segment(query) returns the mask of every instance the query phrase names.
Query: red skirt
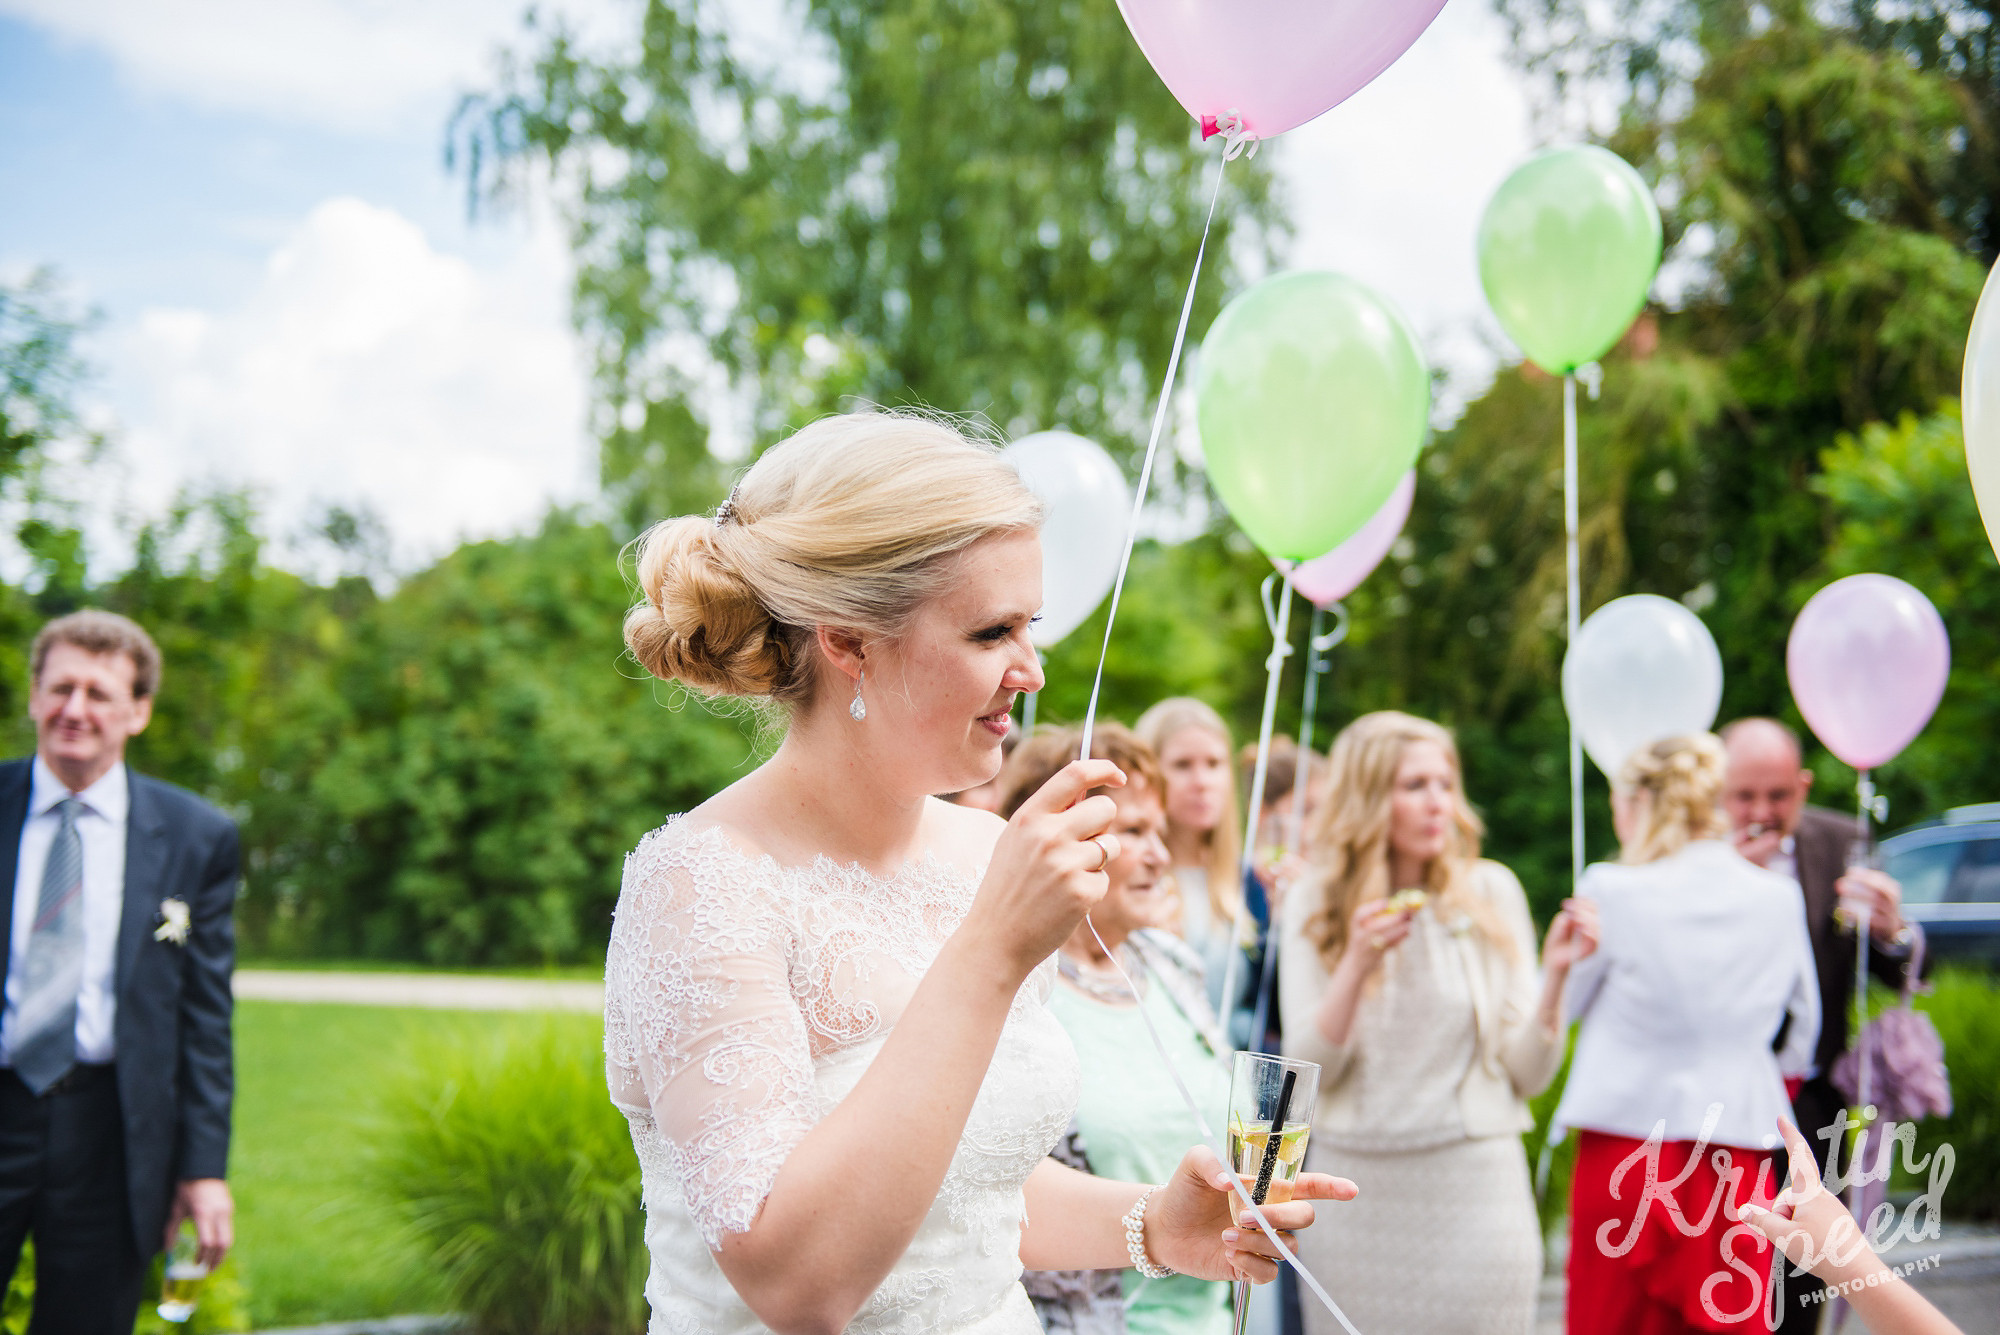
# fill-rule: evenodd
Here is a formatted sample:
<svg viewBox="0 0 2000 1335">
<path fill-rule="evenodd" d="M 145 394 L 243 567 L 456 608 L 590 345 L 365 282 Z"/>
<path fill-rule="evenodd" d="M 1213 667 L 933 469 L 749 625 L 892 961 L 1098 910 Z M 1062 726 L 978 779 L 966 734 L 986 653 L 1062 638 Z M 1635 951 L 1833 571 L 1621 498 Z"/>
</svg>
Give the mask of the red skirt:
<svg viewBox="0 0 2000 1335">
<path fill-rule="evenodd" d="M 1707 1145 L 1692 1163 L 1696 1142 L 1670 1141 L 1657 1145 L 1630 1137 L 1581 1130 L 1572 1188 L 1567 1314 L 1567 1335 L 1688 1335 L 1693 1332 L 1765 1330 L 1772 1251 L 1760 1233 L 1736 1220 L 1736 1208 L 1750 1200 L 1768 1207 L 1777 1188 L 1772 1152 Z"/>
</svg>

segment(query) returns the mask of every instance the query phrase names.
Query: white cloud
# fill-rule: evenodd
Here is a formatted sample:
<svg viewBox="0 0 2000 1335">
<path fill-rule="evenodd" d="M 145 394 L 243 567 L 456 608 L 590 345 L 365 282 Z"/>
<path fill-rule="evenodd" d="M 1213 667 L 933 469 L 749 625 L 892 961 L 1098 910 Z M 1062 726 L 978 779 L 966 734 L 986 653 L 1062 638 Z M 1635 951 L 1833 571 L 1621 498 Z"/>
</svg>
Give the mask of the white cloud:
<svg viewBox="0 0 2000 1335">
<path fill-rule="evenodd" d="M 439 554 L 461 538 L 515 531 L 536 521 L 551 501 L 586 496 L 593 453 L 586 432 L 587 386 L 579 349 L 565 317 L 569 262 L 556 229 L 540 224 L 501 266 L 487 271 L 435 250 L 418 227 L 393 211 L 344 197 L 321 203 L 270 257 L 261 284 L 240 307 L 225 311 L 150 309 L 113 335 L 113 389 L 128 426 L 120 441 L 136 508 L 151 514 L 186 484 L 251 485 L 260 492 L 273 532 L 296 533 L 325 504 L 366 505 L 387 522 L 403 567 Z"/>
<path fill-rule="evenodd" d="M 1456 397 L 1479 387 L 1497 364 L 1493 348 L 1506 345 L 1486 307 L 1476 271 L 1475 240 L 1480 214 L 1500 182 L 1534 147 L 1526 83 L 1506 62 L 1504 34 L 1497 18 L 1480 0 L 1455 0 L 1398 63 L 1340 107 L 1274 142 L 1297 229 L 1290 267 L 1335 269 L 1366 281 L 1397 304 L 1419 330 L 1432 363 L 1450 370 Z"/>
<path fill-rule="evenodd" d="M 456 94 L 491 82 L 496 51 L 519 40 L 526 0 L 0 0 L 0 12 L 29 21 L 68 41 L 101 48 L 136 85 L 210 108 L 254 112 L 282 121 L 348 131 L 391 134 L 416 116 L 434 124 Z M 545 20 L 560 16 L 589 38 L 628 28 L 637 7 L 628 0 L 560 0 L 539 6 Z"/>
</svg>

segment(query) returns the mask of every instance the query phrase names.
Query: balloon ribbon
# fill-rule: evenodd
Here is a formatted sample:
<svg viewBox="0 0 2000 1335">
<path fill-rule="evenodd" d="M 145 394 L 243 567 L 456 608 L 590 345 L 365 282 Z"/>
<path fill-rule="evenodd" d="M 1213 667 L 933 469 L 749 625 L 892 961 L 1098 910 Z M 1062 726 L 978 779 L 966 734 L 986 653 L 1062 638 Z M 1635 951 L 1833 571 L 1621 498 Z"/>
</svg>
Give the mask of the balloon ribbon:
<svg viewBox="0 0 2000 1335">
<path fill-rule="evenodd" d="M 1236 153 L 1227 151 L 1218 162 L 1215 181 L 1190 282 L 1186 292 L 1135 495 L 1116 581 L 1113 586 L 1105 631 L 1082 731 L 1079 758 L 1089 759 L 1106 658 L 1169 405 L 1227 161 Z M 1219 1162 L 1230 1166 L 1229 1179 L 1262 1231 L 1302 1281 L 1350 1335 L 1361 1335 L 1330 1296 L 1289 1250 L 1241 1180 L 1174 1063 L 1143 1002 L 1136 1008 L 1157 1052 L 1202 1137 Z M 1106 947 L 1089 917 L 1085 917 L 1094 937 L 1129 990 L 1136 998 L 1140 993 L 1113 951 Z M 1228 146 L 1240 152 L 1235 141 Z"/>
<path fill-rule="evenodd" d="M 1567 652 L 1578 640 L 1580 620 L 1580 561 L 1578 531 L 1578 493 L 1576 379 L 1572 373 L 1564 377 L 1564 509 L 1566 552 L 1566 606 Z M 1582 752 L 1580 735 L 1573 717 L 1569 721 L 1569 764 L 1571 819 L 1572 895 L 1583 874 L 1585 855 Z"/>
<path fill-rule="evenodd" d="M 1241 891 L 1253 869 L 1255 858 L 1255 838 L 1263 801 L 1278 692 L 1285 658 L 1292 653 L 1288 632 L 1292 586 L 1289 580 L 1275 574 L 1266 577 L 1259 591 L 1273 643 L 1266 661 L 1267 681 L 1238 875 L 1237 910 L 1230 923 L 1231 943 L 1224 972 L 1221 1002 L 1225 1032 L 1234 1002 L 1237 967 L 1243 953 L 1240 945 L 1245 935 L 1247 902 Z M 1282 591 L 1276 610 L 1271 605 L 1272 582 L 1282 581 Z M 1254 929 L 1249 935 L 1254 942 Z M 1258 1036 L 1252 1035 L 1253 1046 Z"/>
<path fill-rule="evenodd" d="M 1322 634 L 1321 629 L 1326 610 L 1315 606 L 1309 628 L 1304 690 L 1294 775 L 1292 824 L 1293 852 L 1302 858 L 1306 853 L 1305 806 L 1319 679 L 1331 666 L 1325 654 L 1345 639 L 1349 628 L 1349 616 L 1343 604 L 1337 601 L 1330 605 L 1336 621 L 1333 631 Z M 1252 1050 L 1263 1052 L 1272 1005 L 1278 952 L 1278 924 L 1275 904 L 1268 895 L 1264 947 L 1250 1039 Z"/>
<path fill-rule="evenodd" d="M 1233 1188 L 1256 1221 L 1259 1228 L 1306 1287 L 1315 1295 L 1349 1335 L 1361 1335 L 1327 1292 L 1284 1243 L 1230 1160 L 1174 1062 L 1140 995 L 1137 986 L 1126 972 L 1116 953 L 1106 946 L 1090 918 L 1084 918 L 1098 946 L 1110 960 L 1115 971 L 1137 1002 L 1136 1009 L 1157 1053 L 1194 1121 L 1203 1142 L 1226 1168 Z"/>
<path fill-rule="evenodd" d="M 1183 349 L 1198 282 L 1227 162 L 1234 152 L 1227 152 L 1217 163 L 1215 179 L 1193 270 L 1182 306 L 1163 385 L 1143 460 L 1116 578 L 1111 594 L 1106 626 L 1082 730 L 1079 759 L 1089 760 L 1106 658 L 1141 519 Z"/>
</svg>

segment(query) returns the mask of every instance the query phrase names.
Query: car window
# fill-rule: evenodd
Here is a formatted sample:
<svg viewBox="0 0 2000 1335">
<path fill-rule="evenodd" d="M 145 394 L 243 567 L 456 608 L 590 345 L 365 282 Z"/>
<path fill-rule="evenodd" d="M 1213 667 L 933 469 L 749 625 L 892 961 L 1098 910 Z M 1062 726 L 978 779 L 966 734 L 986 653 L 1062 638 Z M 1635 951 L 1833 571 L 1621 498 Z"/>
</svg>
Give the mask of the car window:
<svg viewBox="0 0 2000 1335">
<path fill-rule="evenodd" d="M 1963 854 L 1951 876 L 1945 902 L 1962 903 L 2000 902 L 2000 839 L 1984 839 L 1963 844 Z"/>
<path fill-rule="evenodd" d="M 1888 852 L 1886 870 L 1901 883 L 1903 902 L 1914 904 L 1944 903 L 1962 852 L 1969 845 L 1955 841 L 1942 841 L 1909 847 L 1898 848 Z"/>
</svg>

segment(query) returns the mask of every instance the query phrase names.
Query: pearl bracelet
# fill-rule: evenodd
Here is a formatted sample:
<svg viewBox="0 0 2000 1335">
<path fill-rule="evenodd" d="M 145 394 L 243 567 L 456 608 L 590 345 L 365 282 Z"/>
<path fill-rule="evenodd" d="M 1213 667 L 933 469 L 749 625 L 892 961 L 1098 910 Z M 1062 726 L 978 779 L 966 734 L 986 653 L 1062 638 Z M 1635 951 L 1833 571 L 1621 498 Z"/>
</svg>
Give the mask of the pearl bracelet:
<svg viewBox="0 0 2000 1335">
<path fill-rule="evenodd" d="M 1149 1199 L 1158 1188 L 1149 1186 L 1122 1220 L 1131 1264 L 1146 1279 L 1159 1279 L 1177 1274 L 1172 1268 L 1154 1264 L 1147 1257 L 1144 1238 L 1144 1215 Z"/>
</svg>

